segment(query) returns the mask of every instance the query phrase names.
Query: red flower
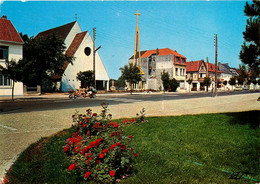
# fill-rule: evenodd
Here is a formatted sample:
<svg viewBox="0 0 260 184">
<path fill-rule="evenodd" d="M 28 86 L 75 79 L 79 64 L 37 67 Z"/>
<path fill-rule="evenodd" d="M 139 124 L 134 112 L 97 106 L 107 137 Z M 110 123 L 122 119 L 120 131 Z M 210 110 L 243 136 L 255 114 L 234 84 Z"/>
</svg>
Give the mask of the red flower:
<svg viewBox="0 0 260 184">
<path fill-rule="evenodd" d="M 102 160 L 96 160 L 96 162 L 98 165 L 101 161 Z"/>
<path fill-rule="evenodd" d="M 126 146 L 122 144 L 121 146 L 120 146 L 122 150 L 125 150 L 126 148 Z"/>
<path fill-rule="evenodd" d="M 115 171 L 111 170 L 113 171 L 110 171 L 110 176 L 112 176 L 112 178 L 115 174 Z"/>
<path fill-rule="evenodd" d="M 81 125 L 84 123 L 80 122 L 77 124 Z"/>
<path fill-rule="evenodd" d="M 131 135 L 127 136 L 131 139 L 134 137 Z"/>
<path fill-rule="evenodd" d="M 72 171 L 74 169 L 75 165 L 74 163 L 69 166 L 69 170 Z"/>
<path fill-rule="evenodd" d="M 84 129 L 86 126 L 86 124 L 83 124 Z"/>
<path fill-rule="evenodd" d="M 111 135 L 111 136 L 115 136 L 116 134 L 116 132 L 112 132 Z"/>
<path fill-rule="evenodd" d="M 64 147 L 64 152 L 67 152 L 70 148 L 71 147 L 68 146 Z"/>
<path fill-rule="evenodd" d="M 108 152 L 108 149 L 105 149 L 101 152 L 106 153 Z"/>
<path fill-rule="evenodd" d="M 91 116 L 96 117 L 97 115 L 97 113 L 93 113 L 93 115 Z"/>
<path fill-rule="evenodd" d="M 138 157 L 138 153 L 136 153 L 134 155 L 136 159 Z"/>
<path fill-rule="evenodd" d="M 88 177 L 92 174 L 89 172 L 90 171 L 86 172 L 84 176 L 86 178 L 90 178 Z"/>
<path fill-rule="evenodd" d="M 112 151 L 116 146 L 116 144 L 113 144 L 110 148 Z"/>
<path fill-rule="evenodd" d="M 114 126 L 114 128 L 117 128 L 118 126 L 119 125 L 115 123 Z"/>
<path fill-rule="evenodd" d="M 99 156 L 100 160 L 101 159 L 105 156 L 104 155 L 102 152 Z"/>
<path fill-rule="evenodd" d="M 86 124 L 88 122 L 88 118 L 85 118 Z"/>
</svg>

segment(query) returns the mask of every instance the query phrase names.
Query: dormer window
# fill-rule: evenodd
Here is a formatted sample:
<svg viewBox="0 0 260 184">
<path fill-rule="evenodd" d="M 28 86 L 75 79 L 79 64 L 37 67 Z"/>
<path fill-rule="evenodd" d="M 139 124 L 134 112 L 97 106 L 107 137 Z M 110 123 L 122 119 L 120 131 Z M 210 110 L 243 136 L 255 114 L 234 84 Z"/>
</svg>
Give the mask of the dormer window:
<svg viewBox="0 0 260 184">
<path fill-rule="evenodd" d="M 180 62 L 180 58 L 178 57 L 176 57 L 176 63 L 179 63 Z"/>
<path fill-rule="evenodd" d="M 182 58 L 182 64 L 185 64 L 185 60 L 186 59 Z"/>
</svg>

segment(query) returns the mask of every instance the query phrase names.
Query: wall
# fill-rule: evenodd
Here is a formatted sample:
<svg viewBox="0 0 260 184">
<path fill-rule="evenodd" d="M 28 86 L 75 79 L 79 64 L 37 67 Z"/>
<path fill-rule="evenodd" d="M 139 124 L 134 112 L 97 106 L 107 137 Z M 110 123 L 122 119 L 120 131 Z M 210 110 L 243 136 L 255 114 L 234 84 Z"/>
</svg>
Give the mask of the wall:
<svg viewBox="0 0 260 184">
<path fill-rule="evenodd" d="M 23 53 L 22 52 L 22 45 L 18 45 L 8 43 L 0 42 L 0 45 L 4 46 L 8 46 L 9 48 L 8 53 L 9 51 L 9 54 L 8 59 L 10 60 L 15 59 L 13 60 L 17 61 L 22 58 Z M 0 86 L 0 96 L 11 96 L 12 94 L 12 86 Z M 23 96 L 23 83 L 19 82 L 16 82 L 14 88 L 14 95 L 17 96 Z M 4 66 L 5 68 L 5 62 L 4 60 L 0 60 L 0 65 Z M 11 83 L 12 85 L 12 82 Z"/>
<path fill-rule="evenodd" d="M 82 41 L 81 45 L 79 47 L 74 56 L 75 60 L 73 61 L 73 65 L 69 64 L 63 75 L 62 80 L 62 91 L 67 91 L 71 88 L 74 89 L 78 89 L 80 86 L 80 82 L 76 78 L 78 72 L 80 71 L 84 71 L 93 70 L 93 42 L 89 33 L 87 33 Z M 96 80 L 102 80 L 109 81 L 109 77 L 106 70 L 104 65 L 97 51 L 96 53 L 95 64 L 96 76 Z M 84 52 L 85 47 L 90 47 L 91 49 L 91 54 L 87 57 Z"/>
</svg>

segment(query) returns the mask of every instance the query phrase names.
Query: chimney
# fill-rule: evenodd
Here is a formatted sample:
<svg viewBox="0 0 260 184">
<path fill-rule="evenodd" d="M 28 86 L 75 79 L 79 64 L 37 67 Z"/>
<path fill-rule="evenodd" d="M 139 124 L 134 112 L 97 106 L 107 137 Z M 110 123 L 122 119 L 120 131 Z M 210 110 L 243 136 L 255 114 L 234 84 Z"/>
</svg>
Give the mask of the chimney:
<svg viewBox="0 0 260 184">
<path fill-rule="evenodd" d="M 156 55 L 159 55 L 159 49 L 157 47 L 156 51 Z"/>
<path fill-rule="evenodd" d="M 191 67 L 193 65 L 193 61 L 191 61 Z"/>
<path fill-rule="evenodd" d="M 5 19 L 7 19 L 7 17 L 8 16 L 4 15 L 0 18 Z"/>
</svg>

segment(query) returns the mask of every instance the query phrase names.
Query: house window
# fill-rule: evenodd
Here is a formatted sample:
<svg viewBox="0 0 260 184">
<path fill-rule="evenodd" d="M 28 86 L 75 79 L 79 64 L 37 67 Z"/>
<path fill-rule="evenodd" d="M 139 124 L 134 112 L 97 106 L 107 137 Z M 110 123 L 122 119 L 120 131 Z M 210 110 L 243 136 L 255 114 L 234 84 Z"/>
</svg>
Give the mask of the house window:
<svg viewBox="0 0 260 184">
<path fill-rule="evenodd" d="M 179 63 L 180 59 L 179 57 L 176 57 L 176 63 Z"/>
<path fill-rule="evenodd" d="M 203 74 L 200 74 L 200 78 L 203 78 Z"/>
<path fill-rule="evenodd" d="M 11 81 L 8 77 L 7 79 L 7 76 L 0 74 L 0 86 L 11 86 Z"/>
<path fill-rule="evenodd" d="M 185 69 L 183 69 L 183 77 L 185 74 Z"/>
<path fill-rule="evenodd" d="M 178 76 L 178 68 L 176 68 L 175 71 L 175 75 Z"/>
<path fill-rule="evenodd" d="M 185 60 L 186 59 L 182 58 L 182 64 L 185 64 Z"/>
<path fill-rule="evenodd" d="M 0 46 L 0 59 L 8 59 L 8 47 L 6 46 Z"/>
<path fill-rule="evenodd" d="M 180 76 L 182 76 L 182 69 L 180 69 Z"/>
</svg>

